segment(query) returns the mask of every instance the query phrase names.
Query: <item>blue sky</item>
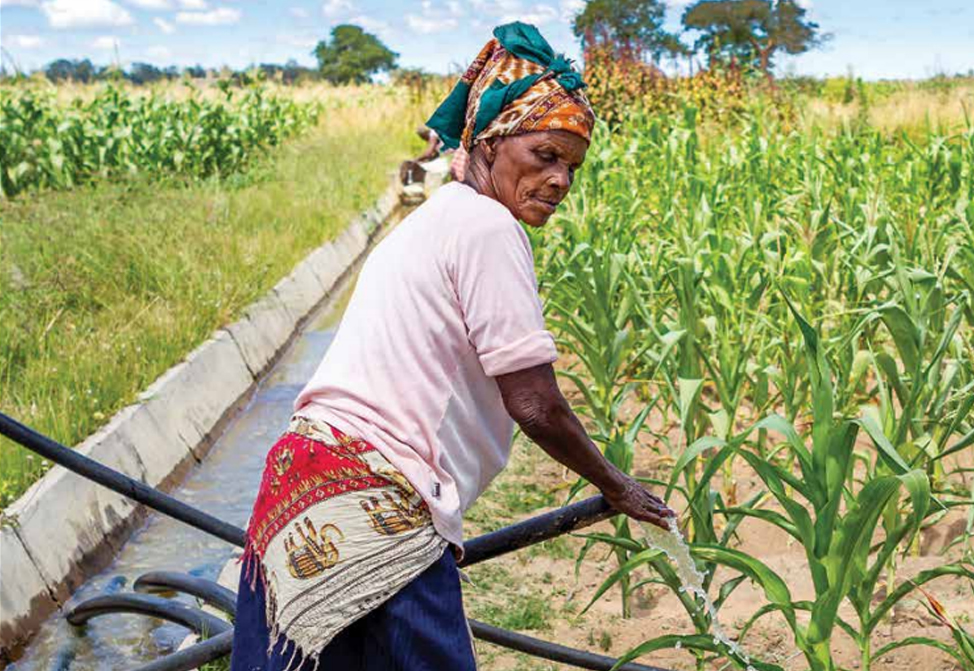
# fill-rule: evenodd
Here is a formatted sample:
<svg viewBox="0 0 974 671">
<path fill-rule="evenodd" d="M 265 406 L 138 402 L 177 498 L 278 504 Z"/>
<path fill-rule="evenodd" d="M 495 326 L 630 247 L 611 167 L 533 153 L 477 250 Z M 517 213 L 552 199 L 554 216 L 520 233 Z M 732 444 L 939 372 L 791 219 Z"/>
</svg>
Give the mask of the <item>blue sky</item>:
<svg viewBox="0 0 974 671">
<path fill-rule="evenodd" d="M 327 37 L 332 26 L 344 22 L 355 23 L 380 36 L 400 57 L 400 64 L 444 73 L 465 65 L 489 37 L 492 26 L 515 18 L 536 24 L 556 49 L 577 58 L 579 49 L 570 29 L 571 18 L 583 4 L 581 0 L 281 0 L 0 0 L 0 46 L 22 69 L 34 69 L 57 57 L 89 57 L 97 63 L 145 61 L 160 64 L 242 67 L 257 62 L 283 62 L 292 57 L 309 66 L 314 62 L 309 52 L 318 39 Z M 919 78 L 942 72 L 954 73 L 974 68 L 974 0 L 803 0 L 811 17 L 833 38 L 822 50 L 781 60 L 781 69 L 802 74 L 845 74 L 849 69 L 866 78 L 899 77 Z M 675 28 L 687 0 L 669 0 L 669 23 Z"/>
</svg>

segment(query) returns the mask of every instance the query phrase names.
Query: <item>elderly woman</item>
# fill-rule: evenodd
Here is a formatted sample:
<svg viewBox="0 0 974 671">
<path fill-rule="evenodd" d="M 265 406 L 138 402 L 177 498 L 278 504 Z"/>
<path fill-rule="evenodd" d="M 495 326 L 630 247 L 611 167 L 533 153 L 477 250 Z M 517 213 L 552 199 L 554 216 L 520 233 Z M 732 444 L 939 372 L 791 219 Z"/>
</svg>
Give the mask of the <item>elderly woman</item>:
<svg viewBox="0 0 974 671">
<path fill-rule="evenodd" d="M 476 666 L 471 637 L 463 611 L 457 564 L 463 553 L 462 516 L 508 461 L 514 421 L 541 449 L 597 486 L 616 511 L 664 527 L 671 512 L 635 480 L 608 462 L 589 438 L 559 390 L 552 366 L 557 354 L 552 336 L 545 330 L 529 242 L 518 221 L 541 228 L 567 194 L 588 147 L 594 120 L 579 77 L 531 25 L 501 25 L 428 124 L 452 148 L 461 143 L 470 155 L 464 181 L 444 185 L 379 244 L 366 261 L 334 341 L 312 379 L 297 397 L 289 428 L 270 451 L 250 525 L 240 586 L 232 671 L 335 670 L 473 670 Z"/>
</svg>

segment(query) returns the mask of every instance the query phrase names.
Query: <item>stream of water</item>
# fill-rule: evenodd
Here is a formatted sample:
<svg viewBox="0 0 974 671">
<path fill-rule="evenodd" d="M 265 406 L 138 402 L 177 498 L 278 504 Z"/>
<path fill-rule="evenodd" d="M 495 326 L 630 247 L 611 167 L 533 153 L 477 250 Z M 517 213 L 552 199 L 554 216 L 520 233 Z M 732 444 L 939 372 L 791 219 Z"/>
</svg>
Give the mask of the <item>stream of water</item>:
<svg viewBox="0 0 974 671">
<path fill-rule="evenodd" d="M 676 518 L 670 518 L 668 531 L 653 525 L 640 522 L 647 547 L 664 552 L 671 562 L 681 582 L 681 590 L 694 596 L 698 607 L 708 616 L 710 624 L 710 632 L 713 636 L 714 644 L 724 646 L 730 655 L 747 665 L 747 671 L 757 671 L 750 663 L 750 658 L 737 642 L 730 638 L 719 621 L 718 613 L 704 586 L 706 575 L 699 571 L 691 555 L 688 547 L 678 527 Z"/>
<path fill-rule="evenodd" d="M 287 425 L 294 398 L 314 371 L 332 341 L 343 302 L 340 298 L 334 307 L 313 318 L 258 387 L 249 404 L 231 421 L 202 463 L 196 466 L 173 495 L 179 500 L 238 526 L 245 526 L 257 493 L 267 451 Z M 129 613 L 95 617 L 83 630 L 68 625 L 62 612 L 56 612 L 46 621 L 18 660 L 7 667 L 7 671 L 115 671 L 151 661 L 175 649 L 188 632 L 184 627 Z M 149 570 L 175 570 L 214 580 L 235 551 L 232 546 L 180 522 L 152 513 L 123 546 L 117 557 L 105 570 L 89 579 L 74 595 L 64 610 L 93 596 L 131 590 L 134 580 Z M 192 597 L 179 596 L 181 600 L 196 606 Z"/>
</svg>

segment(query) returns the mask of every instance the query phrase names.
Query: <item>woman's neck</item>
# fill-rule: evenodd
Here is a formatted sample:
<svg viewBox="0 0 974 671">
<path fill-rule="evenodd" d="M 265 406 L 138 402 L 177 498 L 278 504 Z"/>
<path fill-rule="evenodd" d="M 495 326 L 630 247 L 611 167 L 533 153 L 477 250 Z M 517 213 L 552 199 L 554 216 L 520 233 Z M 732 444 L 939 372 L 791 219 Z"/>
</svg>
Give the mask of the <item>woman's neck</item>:
<svg viewBox="0 0 974 671">
<path fill-rule="evenodd" d="M 462 183 L 472 188 L 482 195 L 495 199 L 497 199 L 491 174 L 490 166 L 486 157 L 479 145 L 474 147 L 470 153 L 469 162 Z"/>
</svg>

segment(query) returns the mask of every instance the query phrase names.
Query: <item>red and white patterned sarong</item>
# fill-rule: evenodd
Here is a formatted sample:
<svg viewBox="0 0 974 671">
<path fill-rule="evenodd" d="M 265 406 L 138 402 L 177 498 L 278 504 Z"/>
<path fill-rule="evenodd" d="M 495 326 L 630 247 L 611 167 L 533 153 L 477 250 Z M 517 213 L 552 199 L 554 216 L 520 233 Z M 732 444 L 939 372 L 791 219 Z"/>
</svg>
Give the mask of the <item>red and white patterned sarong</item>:
<svg viewBox="0 0 974 671">
<path fill-rule="evenodd" d="M 347 435 L 325 422 L 294 415 L 287 430 L 267 455 L 261 486 L 248 529 L 244 563 L 245 574 L 251 581 L 263 580 L 271 648 L 281 635 L 293 642 L 303 658 L 315 659 L 336 634 L 390 597 L 441 557 L 448 543 L 434 529 L 428 507 L 406 478 L 367 441 Z"/>
</svg>

